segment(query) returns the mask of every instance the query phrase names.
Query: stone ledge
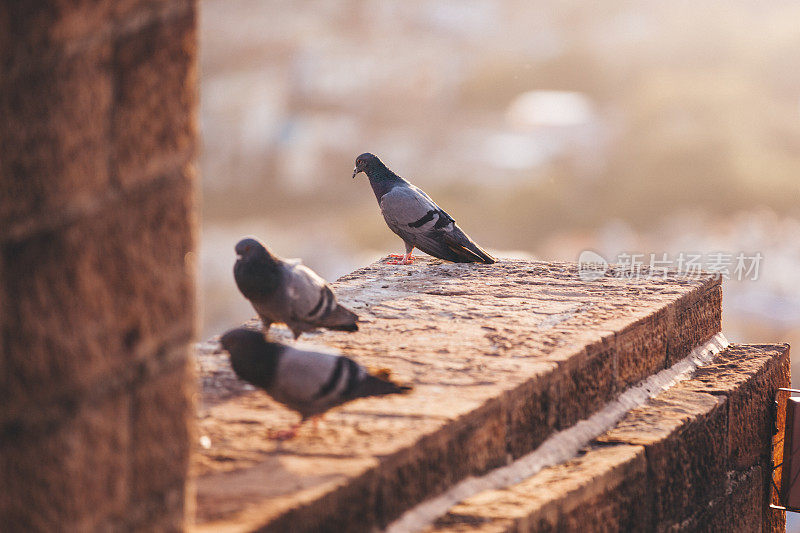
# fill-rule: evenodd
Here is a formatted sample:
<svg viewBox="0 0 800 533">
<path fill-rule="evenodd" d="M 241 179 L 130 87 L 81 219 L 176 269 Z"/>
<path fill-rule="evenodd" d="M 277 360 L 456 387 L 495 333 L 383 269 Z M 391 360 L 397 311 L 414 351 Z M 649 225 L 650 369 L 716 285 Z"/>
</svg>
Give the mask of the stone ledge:
<svg viewBox="0 0 800 533">
<path fill-rule="evenodd" d="M 608 531 L 647 531 L 648 509 L 639 499 L 647 491 L 647 462 L 643 446 L 618 445 L 612 446 L 595 446 L 587 449 L 578 457 L 566 463 L 548 468 L 520 483 L 501 490 L 484 491 L 453 507 L 431 527 L 430 531 L 442 532 L 573 531 L 591 531 L 591 523 L 600 523 Z M 582 527 L 569 527 L 578 524 Z"/>
<path fill-rule="evenodd" d="M 683 388 L 727 397 L 729 413 L 728 455 L 734 468 L 744 469 L 752 466 L 771 453 L 770 446 L 773 428 L 770 418 L 762 416 L 763 406 L 773 401 L 777 388 L 788 386 L 790 370 L 789 345 L 772 345 L 740 344 L 732 346 L 715 359 L 713 363 L 698 370 L 693 379 L 682 384 Z"/>
<path fill-rule="evenodd" d="M 612 270 L 599 280 L 581 281 L 575 264 L 504 260 L 494 265 L 458 265 L 422 258 L 413 266 L 398 269 L 379 262 L 341 278 L 335 285 L 341 301 L 362 315 L 361 330 L 356 334 L 329 332 L 305 335 L 303 340 L 336 347 L 369 367 L 389 367 L 398 379 L 415 384 L 415 392 L 406 396 L 359 400 L 329 413 L 315 433 L 309 424 L 295 440 L 279 445 L 265 438 L 267 428 L 286 426 L 297 418 L 259 392 L 235 380 L 214 341 L 200 348 L 199 357 L 203 390 L 199 424 L 201 434 L 209 437 L 212 446 L 197 455 L 198 529 L 278 530 L 290 524 L 293 530 L 311 530 L 319 527 L 357 529 L 383 527 L 413 505 L 470 475 L 480 474 L 531 451 L 554 432 L 592 414 L 629 385 L 667 366 L 669 346 L 680 346 L 689 336 L 704 342 L 720 330 L 718 302 L 719 279 L 709 275 L 694 279 L 672 276 L 662 279 L 622 279 Z M 686 325 L 676 318 L 687 309 L 697 310 Z M 636 367 L 620 373 L 620 360 L 636 361 Z M 288 339 L 286 330 L 272 336 Z"/>
<path fill-rule="evenodd" d="M 750 439 L 752 434 L 736 427 L 739 417 L 734 408 L 736 398 L 742 395 L 758 398 L 757 405 L 751 405 L 746 413 L 754 420 L 768 422 L 776 388 L 788 385 L 788 345 L 732 345 L 694 376 L 630 412 L 627 417 L 572 461 L 545 469 L 528 479 L 507 489 L 482 492 L 456 505 L 432 527 L 430 531 L 479 531 L 484 532 L 574 530 L 578 523 L 581 531 L 658 531 L 667 530 L 698 531 L 761 531 L 783 531 L 783 513 L 768 509 L 768 477 L 770 465 L 767 451 L 745 470 L 738 470 L 738 446 L 727 446 L 731 439 Z M 764 435 L 759 444 L 767 449 L 772 435 Z"/>
</svg>

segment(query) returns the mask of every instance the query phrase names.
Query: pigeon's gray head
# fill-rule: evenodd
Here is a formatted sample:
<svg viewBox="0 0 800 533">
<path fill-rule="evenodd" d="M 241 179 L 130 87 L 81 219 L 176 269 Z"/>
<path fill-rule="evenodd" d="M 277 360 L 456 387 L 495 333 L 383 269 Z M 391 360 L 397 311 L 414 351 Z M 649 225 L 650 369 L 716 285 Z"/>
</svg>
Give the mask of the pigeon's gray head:
<svg viewBox="0 0 800 533">
<path fill-rule="evenodd" d="M 250 237 L 239 240 L 235 247 L 235 251 L 239 259 L 247 260 L 253 258 L 268 256 L 270 255 L 265 246 L 254 238 L 248 238 Z"/>
<path fill-rule="evenodd" d="M 238 328 L 227 332 L 221 337 L 221 343 L 223 347 L 229 354 L 231 365 L 235 373 L 241 378 L 259 387 L 266 388 L 270 386 L 274 379 L 279 356 L 283 348 L 280 344 L 267 342 L 262 333 L 242 328 Z"/>
<path fill-rule="evenodd" d="M 265 246 L 255 238 L 248 237 L 241 240 L 234 246 L 237 257 L 233 270 L 237 286 L 244 296 L 250 300 L 268 297 L 281 284 L 281 263 L 280 258 L 273 256 Z"/>
<path fill-rule="evenodd" d="M 369 175 L 369 171 L 375 169 L 383 167 L 382 163 L 378 157 L 370 153 L 363 153 L 356 158 L 354 171 L 352 176 L 354 179 L 359 172 L 367 172 Z"/>
<path fill-rule="evenodd" d="M 230 330 L 223 335 L 220 340 L 222 347 L 232 355 L 235 353 L 252 353 L 262 349 L 266 342 L 262 334 L 258 332 L 242 328 Z"/>
</svg>

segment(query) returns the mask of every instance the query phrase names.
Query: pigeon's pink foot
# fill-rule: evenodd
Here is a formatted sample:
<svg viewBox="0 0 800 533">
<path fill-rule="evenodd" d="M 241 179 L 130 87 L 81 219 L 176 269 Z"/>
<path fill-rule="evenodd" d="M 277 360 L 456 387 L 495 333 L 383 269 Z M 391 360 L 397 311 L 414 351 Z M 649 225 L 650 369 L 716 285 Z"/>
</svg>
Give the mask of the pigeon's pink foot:
<svg viewBox="0 0 800 533">
<path fill-rule="evenodd" d="M 398 261 L 389 261 L 385 264 L 398 265 L 404 265 L 413 264 L 415 259 L 412 254 L 406 254 L 408 255 L 400 256 L 396 256 L 400 258 L 402 258 Z"/>
<path fill-rule="evenodd" d="M 406 256 L 402 254 L 390 254 L 392 253 L 388 254 L 388 257 L 393 258 L 403 258 Z"/>
<path fill-rule="evenodd" d="M 299 428 L 299 424 L 287 430 L 269 430 L 267 435 L 270 440 L 285 441 L 290 440 L 296 437 Z"/>
</svg>

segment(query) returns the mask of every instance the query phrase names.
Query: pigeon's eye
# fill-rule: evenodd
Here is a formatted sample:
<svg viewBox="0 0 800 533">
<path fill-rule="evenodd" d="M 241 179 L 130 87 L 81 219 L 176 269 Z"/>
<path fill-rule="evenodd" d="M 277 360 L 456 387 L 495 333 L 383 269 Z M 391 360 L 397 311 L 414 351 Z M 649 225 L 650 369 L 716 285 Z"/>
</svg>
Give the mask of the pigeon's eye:
<svg viewBox="0 0 800 533">
<path fill-rule="evenodd" d="M 245 252 L 249 252 L 251 248 L 251 246 L 250 245 L 246 245 L 244 249 Z"/>
</svg>

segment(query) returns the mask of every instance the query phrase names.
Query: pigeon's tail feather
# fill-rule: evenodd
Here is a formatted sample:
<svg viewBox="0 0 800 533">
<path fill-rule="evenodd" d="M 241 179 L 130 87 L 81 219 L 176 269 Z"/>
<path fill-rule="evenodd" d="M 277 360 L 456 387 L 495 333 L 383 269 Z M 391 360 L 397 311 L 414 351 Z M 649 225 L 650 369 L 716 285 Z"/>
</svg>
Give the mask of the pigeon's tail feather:
<svg viewBox="0 0 800 533">
<path fill-rule="evenodd" d="M 369 368 L 369 373 L 374 376 L 386 381 L 391 381 L 391 370 L 387 368 L 382 367 L 380 368 Z"/>
<path fill-rule="evenodd" d="M 445 235 L 445 243 L 449 250 L 458 258 L 455 262 L 477 263 L 492 264 L 496 262 L 495 258 L 490 255 L 486 252 L 466 235 L 460 228 L 456 227 L 452 235 Z"/>
<path fill-rule="evenodd" d="M 396 383 L 387 379 L 369 374 L 367 374 L 364 379 L 360 382 L 358 386 L 353 392 L 353 397 L 357 398 L 361 397 L 380 396 L 394 394 L 405 394 L 413 390 L 413 387 Z"/>
<path fill-rule="evenodd" d="M 358 315 L 340 304 L 337 304 L 336 308 L 325 316 L 323 321 L 322 326 L 328 329 L 340 331 L 357 331 L 358 327 L 357 323 L 358 319 Z"/>
</svg>

